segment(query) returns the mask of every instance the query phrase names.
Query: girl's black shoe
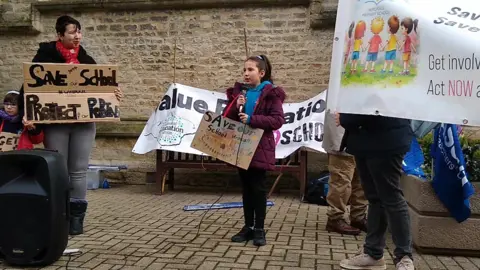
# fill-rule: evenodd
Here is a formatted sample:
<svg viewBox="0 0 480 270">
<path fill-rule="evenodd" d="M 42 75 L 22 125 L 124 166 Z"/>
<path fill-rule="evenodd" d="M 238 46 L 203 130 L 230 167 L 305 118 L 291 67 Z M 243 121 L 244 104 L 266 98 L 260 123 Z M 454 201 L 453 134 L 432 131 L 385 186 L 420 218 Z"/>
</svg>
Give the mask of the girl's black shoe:
<svg viewBox="0 0 480 270">
<path fill-rule="evenodd" d="M 240 232 L 235 235 L 230 239 L 232 240 L 230 241 L 239 243 L 241 242 L 245 242 L 253 239 L 254 233 L 252 229 L 248 227 L 243 227 Z"/>
<path fill-rule="evenodd" d="M 253 244 L 256 246 L 265 246 L 266 244 L 266 235 L 264 230 L 262 229 L 255 229 L 254 231 Z"/>
</svg>

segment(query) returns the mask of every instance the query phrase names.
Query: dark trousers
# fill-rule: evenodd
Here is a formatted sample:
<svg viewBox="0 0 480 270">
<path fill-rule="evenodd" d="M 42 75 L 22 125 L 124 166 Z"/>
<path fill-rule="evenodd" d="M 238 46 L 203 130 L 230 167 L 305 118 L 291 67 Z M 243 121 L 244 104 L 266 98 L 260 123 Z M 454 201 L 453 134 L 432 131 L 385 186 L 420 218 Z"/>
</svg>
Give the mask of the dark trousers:
<svg viewBox="0 0 480 270">
<path fill-rule="evenodd" d="M 251 169 L 246 170 L 240 169 L 239 173 L 243 188 L 242 196 L 243 198 L 243 208 L 244 212 L 245 226 L 250 227 L 254 227 L 258 229 L 263 229 L 265 220 L 266 212 L 267 193 L 266 180 L 266 171 L 264 170 L 249 168 Z"/>
<path fill-rule="evenodd" d="M 400 187 L 400 179 L 402 175 L 402 164 L 404 155 L 395 155 L 371 158 L 366 158 L 356 157 L 356 163 L 360 176 L 365 195 L 369 203 L 367 221 L 368 232 L 365 241 L 364 248 L 364 252 L 375 259 L 380 259 L 383 255 L 386 239 L 387 226 L 390 226 L 393 241 L 396 247 L 394 251 L 395 261 L 401 260 L 405 256 L 412 258 L 412 244 L 410 224 L 410 216 L 408 211 L 408 207 Z"/>
</svg>

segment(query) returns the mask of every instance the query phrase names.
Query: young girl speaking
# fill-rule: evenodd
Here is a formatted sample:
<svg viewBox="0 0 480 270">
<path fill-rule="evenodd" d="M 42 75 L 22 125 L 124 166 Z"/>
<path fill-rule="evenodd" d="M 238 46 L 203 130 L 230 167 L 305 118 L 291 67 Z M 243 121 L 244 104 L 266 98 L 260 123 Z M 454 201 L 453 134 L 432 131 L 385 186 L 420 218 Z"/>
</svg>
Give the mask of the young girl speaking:
<svg viewBox="0 0 480 270">
<path fill-rule="evenodd" d="M 275 143 L 273 131 L 280 129 L 284 122 L 283 103 L 286 96 L 283 89 L 272 84 L 272 66 L 265 55 L 249 57 L 244 65 L 244 84 L 237 82 L 234 87 L 227 90 L 228 105 L 224 115 L 229 118 L 247 124 L 253 128 L 263 129 L 264 133 L 255 152 L 248 170 L 238 169 L 243 188 L 243 204 L 245 224 L 241 231 L 232 237 L 232 242 L 245 242 L 253 239 L 254 245 L 259 246 L 266 245 L 264 226 L 266 211 L 267 194 L 266 181 L 266 171 L 275 169 Z M 246 94 L 241 93 L 246 88 Z"/>
</svg>

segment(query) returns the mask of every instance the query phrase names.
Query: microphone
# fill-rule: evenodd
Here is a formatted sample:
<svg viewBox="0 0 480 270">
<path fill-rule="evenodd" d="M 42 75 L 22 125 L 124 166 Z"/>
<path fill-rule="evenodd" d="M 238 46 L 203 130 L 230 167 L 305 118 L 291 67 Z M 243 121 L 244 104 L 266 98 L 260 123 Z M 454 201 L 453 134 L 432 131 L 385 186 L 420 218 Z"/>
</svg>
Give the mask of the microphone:
<svg viewBox="0 0 480 270">
<path fill-rule="evenodd" d="M 245 97 L 246 96 L 246 92 L 247 86 L 244 84 L 242 84 L 241 91 L 241 95 Z M 239 108 L 239 112 L 242 113 L 244 112 L 244 105 L 240 105 Z"/>
</svg>

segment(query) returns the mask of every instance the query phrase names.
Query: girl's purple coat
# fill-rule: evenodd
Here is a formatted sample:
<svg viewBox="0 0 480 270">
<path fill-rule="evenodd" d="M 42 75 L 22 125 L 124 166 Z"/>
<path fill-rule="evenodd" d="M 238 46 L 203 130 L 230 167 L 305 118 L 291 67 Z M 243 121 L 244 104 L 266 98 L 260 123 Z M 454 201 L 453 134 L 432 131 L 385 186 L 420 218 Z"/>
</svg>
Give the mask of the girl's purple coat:
<svg viewBox="0 0 480 270">
<path fill-rule="evenodd" d="M 283 89 L 270 83 L 264 87 L 255 107 L 253 114 L 251 117 L 249 125 L 253 128 L 263 129 L 264 132 L 257 149 L 251 161 L 250 168 L 262 169 L 271 171 L 275 169 L 275 152 L 276 144 L 274 138 L 273 131 L 280 129 L 285 122 L 284 117 L 283 107 L 282 105 L 286 97 L 286 95 Z M 232 88 L 227 89 L 227 95 L 229 106 L 232 102 L 236 102 L 236 99 L 241 92 L 241 88 L 242 84 L 237 82 Z M 240 121 L 239 114 L 236 104 L 232 104 L 226 113 L 225 116 L 233 120 Z"/>
</svg>

